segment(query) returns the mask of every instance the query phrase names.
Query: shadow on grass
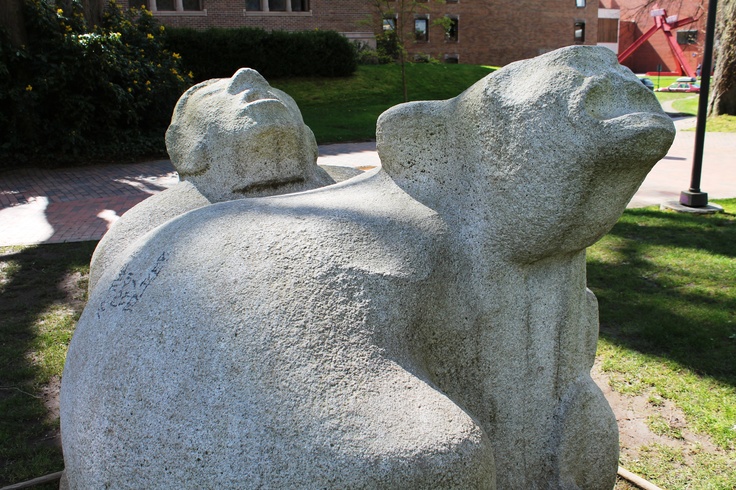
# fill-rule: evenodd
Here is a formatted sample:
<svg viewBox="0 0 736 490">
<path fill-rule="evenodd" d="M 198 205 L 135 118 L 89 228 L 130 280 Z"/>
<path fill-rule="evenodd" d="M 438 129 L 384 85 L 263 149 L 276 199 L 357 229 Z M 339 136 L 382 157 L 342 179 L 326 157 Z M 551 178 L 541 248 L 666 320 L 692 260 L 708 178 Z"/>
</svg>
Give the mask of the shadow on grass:
<svg viewBox="0 0 736 490">
<path fill-rule="evenodd" d="M 56 398 L 63 362 L 72 331 L 84 305 L 89 261 L 97 242 L 84 242 L 26 247 L 0 247 L 0 486 L 24 481 L 63 469 L 62 453 L 58 441 L 58 413 L 49 401 Z M 37 488 L 59 488 L 57 483 Z"/>
<path fill-rule="evenodd" d="M 622 346 L 669 359 L 702 375 L 709 376 L 736 387 L 736 263 L 736 216 L 727 214 L 704 217 L 645 209 L 627 211 L 610 233 L 588 251 L 588 284 L 599 299 L 602 337 Z"/>
</svg>

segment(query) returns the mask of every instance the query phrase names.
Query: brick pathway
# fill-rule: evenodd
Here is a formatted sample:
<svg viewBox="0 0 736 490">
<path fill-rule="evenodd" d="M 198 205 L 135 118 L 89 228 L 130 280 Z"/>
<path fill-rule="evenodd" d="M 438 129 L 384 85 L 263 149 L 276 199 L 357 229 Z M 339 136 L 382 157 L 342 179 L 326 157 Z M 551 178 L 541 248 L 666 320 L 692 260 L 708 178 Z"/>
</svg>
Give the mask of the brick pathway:
<svg viewBox="0 0 736 490">
<path fill-rule="evenodd" d="M 111 224 L 126 211 L 144 199 L 178 183 L 178 176 L 168 160 L 126 165 L 111 165 L 53 170 L 41 169 L 26 169 L 0 173 L 0 246 L 7 245 L 95 240 L 101 238 Z"/>
<path fill-rule="evenodd" d="M 144 199 L 176 184 L 179 178 L 169 161 L 156 161 L 136 164 L 99 166 L 53 170 L 29 169 L 0 173 L 0 246 L 12 245 L 93 240 L 99 240 L 114 221 L 126 211 Z M 689 186 L 694 139 L 694 132 L 679 131 L 669 154 L 656 165 L 630 203 L 630 207 L 645 206 L 677 199 L 680 192 Z M 707 133 L 701 187 L 712 198 L 736 197 L 736 133 Z M 373 142 L 320 146 L 320 165 L 350 166 L 365 169 L 380 165 Z M 675 122 L 680 130 L 693 122 L 684 120 Z"/>
<path fill-rule="evenodd" d="M 24 169 L 0 173 L 0 246 L 99 240 L 113 222 L 125 212 L 146 198 L 178 183 L 178 175 L 168 160 L 134 164 L 95 166 L 49 170 L 45 169 Z M 319 165 L 349 166 L 366 169 L 380 164 L 373 142 L 320 146 Z"/>
</svg>

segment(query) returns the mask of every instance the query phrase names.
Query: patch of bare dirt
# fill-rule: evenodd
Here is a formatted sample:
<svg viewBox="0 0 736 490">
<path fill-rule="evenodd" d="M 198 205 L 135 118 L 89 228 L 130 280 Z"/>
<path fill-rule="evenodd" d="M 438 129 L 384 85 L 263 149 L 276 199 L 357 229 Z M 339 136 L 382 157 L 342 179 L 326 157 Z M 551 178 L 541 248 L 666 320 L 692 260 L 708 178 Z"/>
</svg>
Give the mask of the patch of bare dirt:
<svg viewBox="0 0 736 490">
<path fill-rule="evenodd" d="M 85 305 L 87 300 L 88 274 L 83 274 L 79 272 L 75 272 L 64 275 L 58 286 L 65 303 L 73 310 L 81 312 Z"/>
<path fill-rule="evenodd" d="M 58 421 L 60 413 L 59 409 L 60 405 L 59 400 L 61 381 L 60 377 L 54 376 L 48 384 L 43 387 L 41 391 L 41 396 L 47 410 L 46 419 L 52 426 L 56 426 L 55 422 Z M 61 437 L 60 430 L 57 428 L 49 431 L 45 437 L 44 442 L 54 445 L 61 448 Z"/>
<path fill-rule="evenodd" d="M 85 306 L 87 298 L 88 274 L 83 274 L 79 272 L 73 272 L 65 275 L 58 284 L 58 289 L 63 302 L 71 312 L 81 312 Z M 43 386 L 40 393 L 47 411 L 46 416 L 46 420 L 50 425 L 59 427 L 55 422 L 59 420 L 60 412 L 60 403 L 59 399 L 61 383 L 61 376 L 54 376 L 47 385 Z M 61 448 L 61 438 L 60 431 L 56 429 L 47 434 L 45 442 L 54 444 Z"/>
<path fill-rule="evenodd" d="M 648 392 L 636 396 L 623 394 L 613 391 L 610 385 L 609 376 L 600 369 L 599 361 L 595 362 L 591 375 L 601 389 L 615 414 L 619 428 L 620 438 L 621 462 L 637 460 L 642 448 L 656 443 L 682 450 L 687 465 L 692 462 L 691 455 L 698 447 L 709 453 L 724 453 L 707 436 L 696 434 L 689 430 L 685 414 L 670 401 L 659 398 Z M 671 429 L 673 436 L 655 434 L 646 423 L 651 418 L 663 418 Z"/>
</svg>

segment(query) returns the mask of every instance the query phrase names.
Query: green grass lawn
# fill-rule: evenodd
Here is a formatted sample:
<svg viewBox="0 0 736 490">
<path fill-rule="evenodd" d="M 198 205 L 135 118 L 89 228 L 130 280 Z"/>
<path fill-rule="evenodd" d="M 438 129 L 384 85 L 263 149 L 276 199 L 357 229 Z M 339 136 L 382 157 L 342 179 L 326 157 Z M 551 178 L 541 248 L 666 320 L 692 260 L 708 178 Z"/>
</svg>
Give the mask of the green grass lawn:
<svg viewBox="0 0 736 490">
<path fill-rule="evenodd" d="M 697 116 L 699 100 L 698 94 L 682 93 L 654 92 L 660 103 L 672 102 L 672 108 L 681 114 L 686 115 Z M 736 132 L 736 116 L 723 115 L 712 117 L 707 120 L 706 131 L 711 132 Z M 694 131 L 693 127 L 685 131 Z"/>
<path fill-rule="evenodd" d="M 696 216 L 656 210 L 651 208 L 628 210 L 611 232 L 588 251 L 588 282 L 599 299 L 601 330 L 598 353 L 603 371 L 609 376 L 613 390 L 631 396 L 648 396 L 653 409 L 668 400 L 685 414 L 685 428 L 706 438 L 716 449 L 710 451 L 696 445 L 688 449 L 680 449 L 661 444 L 653 444 L 642 449 L 638 458 L 620 462 L 628 469 L 667 489 L 733 489 L 736 484 L 736 245 L 736 199 L 720 201 L 727 213 L 711 216 Z M 668 438 L 679 439 L 683 428 L 660 415 L 649 420 L 650 430 Z"/>
<path fill-rule="evenodd" d="M 351 77 L 332 79 L 305 78 L 272 80 L 271 84 L 292 96 L 300 107 L 305 122 L 313 131 L 319 144 L 375 140 L 377 117 L 387 109 L 403 101 L 400 65 L 379 65 L 375 66 L 359 66 L 355 75 Z M 489 66 L 407 63 L 408 96 L 410 100 L 448 99 L 455 96 L 497 68 Z M 656 96 L 662 102 L 673 100 L 678 111 L 695 115 L 697 111 L 697 98 L 692 99 L 692 94 L 657 92 Z M 736 131 L 735 124 L 722 117 L 709 123 L 708 131 Z M 660 85 L 666 86 L 675 81 L 677 77 L 660 77 Z M 653 80 L 656 86 L 656 77 L 648 77 Z"/>
<path fill-rule="evenodd" d="M 387 109 L 403 101 L 400 65 L 378 65 L 374 66 L 360 66 L 353 77 L 333 79 L 302 78 L 298 79 L 272 80 L 271 84 L 292 96 L 300 107 L 305 122 L 314 132 L 319 144 L 352 141 L 366 141 L 375 139 L 376 121 L 379 115 Z M 408 95 L 410 100 L 446 99 L 456 96 L 477 81 L 492 72 L 493 68 L 473 65 L 427 64 L 406 65 Z"/>
</svg>

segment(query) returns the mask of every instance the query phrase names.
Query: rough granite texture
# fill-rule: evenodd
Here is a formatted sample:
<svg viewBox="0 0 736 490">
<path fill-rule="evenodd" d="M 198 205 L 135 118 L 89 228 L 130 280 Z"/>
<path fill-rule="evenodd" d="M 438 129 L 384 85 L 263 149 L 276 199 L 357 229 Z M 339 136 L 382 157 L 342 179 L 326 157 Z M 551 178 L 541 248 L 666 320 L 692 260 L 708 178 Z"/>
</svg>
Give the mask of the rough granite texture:
<svg viewBox="0 0 736 490">
<path fill-rule="evenodd" d="M 610 229 L 652 165 L 667 152 L 675 129 L 651 93 L 604 48 L 574 46 L 505 67 L 451 100 L 403 104 L 384 113 L 378 123 L 378 149 L 384 166 L 341 183 L 301 193 L 210 204 L 180 215 L 138 238 L 102 275 L 79 322 L 67 358 L 61 392 L 62 438 L 68 488 L 388 488 L 611 489 L 615 481 L 618 448 L 615 418 L 590 376 L 597 335 L 597 302 L 585 284 L 585 249 Z"/>
<path fill-rule="evenodd" d="M 341 177 L 341 170 L 323 169 L 316 165 L 318 150 L 312 131 L 304 123 L 297 105 L 289 95 L 273 87 L 255 70 L 243 68 L 227 79 L 214 79 L 196 85 L 183 94 L 174 111 L 166 139 L 167 150 L 182 182 L 140 203 L 115 222 L 98 244 L 91 261 L 89 291 L 93 289 L 105 270 L 133 241 L 154 228 L 190 210 L 220 201 L 282 194 L 312 189 L 335 183 L 332 174 Z"/>
<path fill-rule="evenodd" d="M 325 172 L 316 165 L 318 150 L 313 133 L 304 123 L 295 101 L 287 94 L 270 86 L 258 72 L 249 68 L 241 68 L 231 78 L 209 80 L 196 85 L 183 94 L 176 106 L 166 136 L 166 146 L 172 161 L 182 180 L 191 181 L 200 192 L 213 202 L 302 191 L 334 183 Z"/>
</svg>

